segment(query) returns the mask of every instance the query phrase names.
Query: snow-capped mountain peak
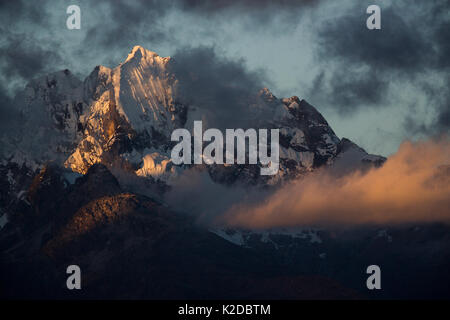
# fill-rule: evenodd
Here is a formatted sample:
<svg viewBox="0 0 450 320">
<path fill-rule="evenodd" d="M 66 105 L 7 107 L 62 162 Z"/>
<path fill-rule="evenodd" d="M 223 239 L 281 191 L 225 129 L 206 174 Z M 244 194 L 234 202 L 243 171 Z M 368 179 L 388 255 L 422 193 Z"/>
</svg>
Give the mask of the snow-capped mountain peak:
<svg viewBox="0 0 450 320">
<path fill-rule="evenodd" d="M 149 62 L 156 64 L 164 65 L 168 61 L 170 60 L 170 57 L 162 57 L 157 54 L 157 53 L 146 49 L 141 46 L 137 45 L 138 46 L 134 46 L 124 62 L 124 64 L 131 61 L 138 62 L 144 61 L 148 63 Z"/>
<path fill-rule="evenodd" d="M 85 173 L 94 163 L 102 163 L 109 166 L 120 166 L 141 176 L 167 180 L 176 171 L 170 161 L 170 136 L 174 129 L 189 126 L 190 121 L 207 117 L 205 110 L 192 106 L 188 107 L 182 103 L 183 97 L 178 93 L 179 81 L 170 66 L 172 62 L 171 57 L 163 57 L 140 46 L 135 46 L 124 61 L 114 68 L 98 66 L 81 82 L 70 71 L 64 70 L 32 81 L 20 96 L 23 112 L 29 118 L 21 135 L 21 147 L 16 150 L 21 152 L 21 158 L 27 158 L 39 163 L 51 160 L 76 172 Z M 319 166 L 330 165 L 345 148 L 340 148 L 340 140 L 317 109 L 295 96 L 289 98 L 279 99 L 265 87 L 246 99 L 255 111 L 262 115 L 260 124 L 280 129 L 280 168 L 278 176 L 262 178 L 254 173 L 259 169 L 234 166 L 235 172 L 230 174 L 229 169 L 215 167 L 207 168 L 215 180 L 230 182 L 237 180 L 249 182 L 275 183 L 308 172 Z M 371 159 L 364 151 L 363 160 Z M 37 128 L 30 132 L 29 127 Z M 41 117 L 35 116 L 39 112 Z"/>
</svg>

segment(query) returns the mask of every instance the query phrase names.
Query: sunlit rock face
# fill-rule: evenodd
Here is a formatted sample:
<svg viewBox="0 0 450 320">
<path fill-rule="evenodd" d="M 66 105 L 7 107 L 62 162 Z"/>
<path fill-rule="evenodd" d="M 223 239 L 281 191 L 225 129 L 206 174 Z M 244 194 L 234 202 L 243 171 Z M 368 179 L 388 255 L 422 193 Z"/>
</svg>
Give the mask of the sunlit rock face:
<svg viewBox="0 0 450 320">
<path fill-rule="evenodd" d="M 143 163 L 146 155 L 144 150 L 151 148 L 159 148 L 166 149 L 172 131 L 184 124 L 185 106 L 176 103 L 176 78 L 166 70 L 171 58 L 163 58 L 154 53 L 136 45 L 128 56 L 125 62 L 113 69 L 98 66 L 84 82 L 84 91 L 89 100 L 90 112 L 82 125 L 84 129 L 84 137 L 70 157 L 66 160 L 65 165 L 75 171 L 83 173 L 94 163 L 117 164 L 124 166 L 124 162 L 133 168 Z M 144 171 L 149 175 L 153 174 L 148 168 Z M 134 153 L 132 158 L 121 156 Z M 130 164 L 130 160 L 138 160 Z"/>
</svg>

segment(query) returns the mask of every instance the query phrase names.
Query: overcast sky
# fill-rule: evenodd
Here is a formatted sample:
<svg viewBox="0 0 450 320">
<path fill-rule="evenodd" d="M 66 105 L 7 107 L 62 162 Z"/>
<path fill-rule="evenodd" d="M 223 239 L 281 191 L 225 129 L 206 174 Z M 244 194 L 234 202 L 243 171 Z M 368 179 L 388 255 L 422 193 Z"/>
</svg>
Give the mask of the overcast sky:
<svg viewBox="0 0 450 320">
<path fill-rule="evenodd" d="M 2 124 L 14 111 L 9 98 L 30 79 L 51 72 L 67 68 L 83 79 L 97 65 L 115 66 L 123 60 L 134 45 L 140 45 L 163 56 L 183 57 L 184 52 L 206 47 L 211 52 L 215 52 L 216 63 L 223 62 L 236 68 L 241 68 L 247 82 L 264 84 L 278 97 L 297 95 L 314 105 L 326 118 L 339 137 L 348 137 L 372 153 L 388 155 L 396 151 L 401 141 L 431 136 L 450 131 L 450 35 L 450 1 L 437 1 L 364 1 L 286 0 L 273 4 L 269 0 L 219 1 L 196 0 L 86 1 L 0 1 L 1 38 L 0 43 L 0 96 Z M 371 3 L 381 6 L 381 30 L 367 30 L 366 25 L 366 9 Z M 66 29 L 66 7 L 75 3 L 81 7 L 81 30 Z M 248 80 L 257 74 L 258 82 Z"/>
</svg>

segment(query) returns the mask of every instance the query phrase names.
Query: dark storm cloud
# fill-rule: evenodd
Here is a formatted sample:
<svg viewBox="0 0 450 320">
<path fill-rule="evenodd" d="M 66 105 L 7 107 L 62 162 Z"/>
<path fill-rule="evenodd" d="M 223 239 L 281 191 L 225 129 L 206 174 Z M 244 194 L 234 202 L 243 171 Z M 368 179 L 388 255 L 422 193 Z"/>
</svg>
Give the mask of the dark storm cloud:
<svg viewBox="0 0 450 320">
<path fill-rule="evenodd" d="M 443 110 L 442 111 L 438 116 L 437 125 L 444 130 L 450 128 L 450 105 L 447 104 L 447 108 Z"/>
<path fill-rule="evenodd" d="M 0 32 L 4 35 L 4 46 L 0 52 L 1 65 L 2 71 L 2 77 L 9 78 L 17 76 L 25 79 L 29 79 L 47 69 L 49 65 L 61 62 L 62 60 L 58 53 L 57 48 L 45 48 L 35 41 L 29 38 L 24 34 L 17 34 L 0 28 Z"/>
<path fill-rule="evenodd" d="M 170 38 L 170 30 L 165 29 L 161 23 L 165 18 L 168 12 L 173 6 L 170 1 L 154 0 L 145 0 L 127 1 L 123 0 L 109 1 L 102 0 L 98 1 L 86 3 L 86 7 L 100 12 L 107 11 L 107 18 L 102 21 L 90 22 L 85 40 L 86 43 L 94 43 L 104 49 L 131 48 L 137 43 L 141 43 L 149 41 L 156 42 L 162 41 Z M 80 6 L 84 5 L 81 2 Z"/>
<path fill-rule="evenodd" d="M 427 104 L 430 110 L 436 113 L 434 121 L 431 123 L 425 123 L 419 119 L 415 119 L 412 115 L 407 117 L 405 120 L 404 127 L 407 128 L 417 134 L 422 135 L 438 135 L 442 133 L 450 133 L 450 77 L 447 73 L 447 75 L 442 86 L 435 86 L 432 84 L 424 84 L 423 88 L 427 98 Z"/>
<path fill-rule="evenodd" d="M 316 79 L 310 93 L 317 101 L 337 109 L 344 115 L 365 108 L 380 108 L 391 103 L 390 93 L 394 85 L 405 87 L 409 84 L 426 95 L 428 99 L 428 107 L 436 113 L 436 118 L 433 124 L 415 123 L 417 130 L 437 133 L 448 130 L 449 94 L 448 80 L 447 85 L 441 86 L 435 81 L 426 84 L 425 78 L 431 74 L 435 77 L 444 77 L 449 70 L 450 57 L 449 42 L 450 37 L 449 18 L 450 5 L 448 1 L 429 1 L 412 4 L 404 1 L 398 1 L 389 7 L 383 6 L 383 2 L 371 1 L 381 6 L 381 30 L 368 30 L 365 25 L 368 15 L 365 11 L 370 3 L 359 3 L 348 10 L 348 14 L 331 19 L 319 31 L 317 45 L 317 62 L 322 65 L 322 71 Z M 415 120 L 411 116 L 406 122 L 411 126 Z"/>
<path fill-rule="evenodd" d="M 360 107 L 365 106 L 378 105 L 385 102 L 387 98 L 385 94 L 388 88 L 389 83 L 385 81 L 384 77 L 380 72 L 376 70 L 369 76 L 366 75 L 367 71 L 346 69 L 344 70 L 336 70 L 327 75 L 323 70 L 314 80 L 310 90 L 313 97 L 320 96 L 320 99 L 325 99 L 331 103 L 333 107 L 338 106 L 340 112 L 344 115 L 350 114 Z M 325 105 L 327 104 L 325 101 L 319 100 Z"/>
<path fill-rule="evenodd" d="M 213 1 L 207 0 L 181 0 L 180 3 L 184 9 L 194 10 L 208 12 L 221 12 L 230 9 L 245 9 L 253 12 L 268 9 L 266 8 L 277 9 L 284 8 L 289 9 L 315 5 L 319 3 L 319 0 L 280 0 L 276 1 L 270 0 L 217 0 Z"/>
<path fill-rule="evenodd" d="M 47 9 L 44 2 L 38 4 L 28 1 L 0 1 L 0 19 L 2 23 L 0 30 L 2 37 L 0 44 L 0 88 L 3 96 L 13 97 L 17 91 L 23 89 L 25 83 L 38 76 L 47 73 L 57 65 L 62 63 L 64 60 L 60 52 L 60 44 L 56 41 L 50 38 L 44 40 L 38 39 L 39 33 L 43 30 L 50 29 L 47 19 Z M 2 98 L 2 104 L 0 108 L 6 108 L 7 105 Z"/>
<path fill-rule="evenodd" d="M 252 100 L 264 86 L 264 73 L 260 71 L 247 71 L 244 60 L 231 60 L 218 55 L 213 48 L 203 47 L 201 48 L 187 48 L 177 51 L 173 57 L 172 70 L 179 81 L 179 88 L 180 94 L 187 103 L 195 105 L 210 113 L 210 125 L 219 128 L 248 126 L 254 119 L 255 115 L 248 107 Z"/>
<path fill-rule="evenodd" d="M 17 23 L 19 18 L 24 21 L 35 23 L 40 23 L 45 16 L 45 12 L 40 4 L 31 1 L 15 0 L 14 1 L 8 0 L 0 0 L 0 11 L 2 19 L 2 23 L 6 26 L 12 23 Z"/>
<path fill-rule="evenodd" d="M 186 13 L 198 15 L 200 19 L 205 20 L 211 25 L 212 29 L 216 26 L 218 21 L 229 21 L 234 19 L 238 20 L 240 24 L 244 25 L 246 31 L 261 32 L 262 29 L 266 33 L 272 35 L 283 35 L 293 31 L 304 13 L 308 12 L 309 9 L 317 7 L 323 0 L 237 0 L 176 0 L 177 6 L 181 10 Z"/>
<path fill-rule="evenodd" d="M 320 46 L 319 51 L 320 57 L 326 58 L 334 56 L 343 60 L 344 63 L 350 63 L 356 66 L 369 65 L 374 68 L 399 71 L 419 71 L 426 64 L 426 60 L 433 52 L 428 39 L 423 39 L 416 27 L 404 21 L 400 11 L 390 8 L 382 10 L 382 30 L 370 30 L 365 27 L 366 21 L 365 7 L 361 6 L 361 10 L 353 10 L 354 14 L 341 17 L 337 20 L 328 24 L 319 31 Z"/>
<path fill-rule="evenodd" d="M 8 132 L 16 126 L 20 116 L 19 112 L 15 106 L 13 98 L 18 91 L 23 88 L 24 84 L 36 76 L 48 71 L 50 66 L 60 63 L 62 60 L 58 52 L 58 45 L 55 43 L 41 43 L 34 38 L 31 34 L 25 33 L 16 27 L 19 22 L 28 23 L 34 26 L 42 21 L 45 14 L 45 10 L 38 6 L 34 5 L 30 2 L 20 1 L 0 1 L 0 19 L 3 24 L 0 30 L 2 37 L 0 45 L 0 132 Z"/>
<path fill-rule="evenodd" d="M 118 0 L 112 1 L 101 0 L 93 2 L 86 2 L 86 6 L 97 10 L 105 10 L 110 13 L 105 21 L 99 21 L 89 27 L 85 41 L 89 43 L 94 43 L 108 49 L 114 49 L 133 46 L 137 43 L 154 42 L 176 42 L 172 37 L 172 30 L 167 29 L 164 22 L 170 12 L 174 10 L 179 10 L 183 13 L 188 14 L 198 15 L 202 22 L 210 24 L 213 30 L 218 21 L 233 18 L 249 21 L 248 28 L 255 24 L 257 28 L 267 26 L 269 21 L 274 19 L 281 14 L 287 15 L 293 18 L 299 13 L 297 9 L 314 6 L 320 0 L 285 0 L 281 1 L 259 0 L 176 0 L 171 1 L 163 0 Z M 80 2 L 81 7 L 85 2 Z"/>
</svg>

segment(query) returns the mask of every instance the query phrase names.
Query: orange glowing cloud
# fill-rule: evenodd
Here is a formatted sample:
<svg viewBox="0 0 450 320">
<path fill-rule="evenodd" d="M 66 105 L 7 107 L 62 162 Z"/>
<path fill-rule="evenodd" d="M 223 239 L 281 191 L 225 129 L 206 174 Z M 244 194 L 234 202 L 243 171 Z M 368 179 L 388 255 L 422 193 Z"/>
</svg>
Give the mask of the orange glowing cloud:
<svg viewBox="0 0 450 320">
<path fill-rule="evenodd" d="M 297 180 L 286 185 L 263 201 L 255 205 L 241 203 L 233 206 L 221 219 L 229 225 L 253 228 L 261 228 L 312 225 L 387 224 L 426 222 L 450 222 L 450 137 L 442 137 L 435 140 L 416 142 L 403 142 L 396 154 L 390 156 L 382 167 L 372 169 L 366 172 L 357 172 L 343 177 L 337 178 L 324 171 Z"/>
</svg>

